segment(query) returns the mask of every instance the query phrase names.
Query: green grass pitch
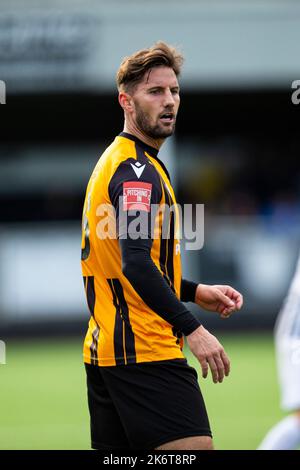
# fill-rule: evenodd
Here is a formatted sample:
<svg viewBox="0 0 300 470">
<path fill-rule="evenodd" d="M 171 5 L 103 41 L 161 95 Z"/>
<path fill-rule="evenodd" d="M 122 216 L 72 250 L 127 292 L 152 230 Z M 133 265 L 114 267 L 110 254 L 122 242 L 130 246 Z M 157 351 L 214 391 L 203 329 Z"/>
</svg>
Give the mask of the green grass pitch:
<svg viewBox="0 0 300 470">
<path fill-rule="evenodd" d="M 0 449 L 89 449 L 89 420 L 86 397 L 85 374 L 81 358 L 82 340 L 48 340 L 36 342 L 25 342 L 7 341 L 7 365 L 0 365 Z M 216 449 L 255 449 L 269 427 L 282 417 L 282 413 L 279 409 L 279 397 L 274 356 L 273 340 L 271 335 L 247 334 L 236 333 L 229 335 L 218 336 L 231 359 L 232 367 L 230 376 L 221 384 L 213 384 L 210 377 L 203 381 L 197 360 L 187 353 L 190 364 L 197 368 L 201 387 L 206 403 L 214 436 L 214 441 Z"/>
</svg>

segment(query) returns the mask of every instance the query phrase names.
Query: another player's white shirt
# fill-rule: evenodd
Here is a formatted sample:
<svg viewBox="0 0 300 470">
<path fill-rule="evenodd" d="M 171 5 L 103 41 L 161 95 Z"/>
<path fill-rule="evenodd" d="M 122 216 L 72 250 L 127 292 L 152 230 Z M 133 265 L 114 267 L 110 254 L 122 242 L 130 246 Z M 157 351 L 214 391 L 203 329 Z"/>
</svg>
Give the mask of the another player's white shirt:
<svg viewBox="0 0 300 470">
<path fill-rule="evenodd" d="M 296 409 L 300 409 L 300 257 L 299 257 L 295 273 L 288 293 L 276 323 L 275 332 L 276 352 L 277 358 L 278 372 L 282 395 L 281 400 L 282 408 L 288 411 L 292 411 Z"/>
</svg>

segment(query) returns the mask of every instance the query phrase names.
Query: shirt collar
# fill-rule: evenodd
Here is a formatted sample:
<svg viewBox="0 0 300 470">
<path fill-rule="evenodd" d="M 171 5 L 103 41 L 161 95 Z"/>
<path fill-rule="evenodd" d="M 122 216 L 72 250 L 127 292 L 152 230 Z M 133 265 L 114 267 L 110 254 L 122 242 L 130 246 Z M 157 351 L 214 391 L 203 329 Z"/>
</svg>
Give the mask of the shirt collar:
<svg viewBox="0 0 300 470">
<path fill-rule="evenodd" d="M 140 146 L 148 153 L 152 156 L 155 157 L 157 157 L 159 151 L 153 147 L 145 143 L 141 140 L 135 136 L 126 132 L 121 132 L 119 135 L 123 137 L 127 138 L 135 142 Z"/>
<path fill-rule="evenodd" d="M 126 132 L 121 132 L 118 136 L 124 137 L 133 141 L 141 147 L 145 151 L 150 154 L 150 156 L 154 158 L 161 166 L 165 172 L 170 181 L 170 177 L 169 173 L 164 164 L 158 157 L 158 153 L 159 151 L 153 147 L 145 143 L 135 136 Z"/>
</svg>

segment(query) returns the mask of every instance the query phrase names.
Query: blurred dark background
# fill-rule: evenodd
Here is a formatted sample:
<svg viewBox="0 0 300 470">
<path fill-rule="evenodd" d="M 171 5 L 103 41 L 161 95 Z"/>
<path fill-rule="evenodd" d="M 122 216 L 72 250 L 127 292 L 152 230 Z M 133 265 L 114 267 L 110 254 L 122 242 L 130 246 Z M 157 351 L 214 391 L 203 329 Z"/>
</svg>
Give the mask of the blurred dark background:
<svg viewBox="0 0 300 470">
<path fill-rule="evenodd" d="M 26 7 L 19 1 L 0 0 L 0 79 L 6 84 L 6 105 L 0 109 L 0 336 L 35 334 L 84 334 L 89 315 L 85 301 L 80 269 L 81 213 L 87 181 L 101 153 L 122 129 L 123 117 L 117 99 L 114 75 L 123 57 L 160 39 L 181 47 L 186 59 L 182 77 L 181 107 L 175 136 L 163 146 L 161 156 L 171 171 L 179 203 L 205 204 L 205 242 L 202 250 L 183 252 L 184 273 L 186 277 L 206 283 L 232 284 L 244 294 L 245 304 L 243 311 L 226 322 L 198 311 L 205 324 L 216 329 L 271 329 L 289 284 L 298 254 L 300 235 L 299 203 L 300 199 L 300 106 L 292 103 L 292 82 L 300 77 L 297 48 L 300 37 L 300 9 L 296 2 L 267 4 L 263 2 L 186 2 L 146 3 L 136 2 L 68 1 L 43 2 L 43 6 L 31 1 Z"/>
</svg>

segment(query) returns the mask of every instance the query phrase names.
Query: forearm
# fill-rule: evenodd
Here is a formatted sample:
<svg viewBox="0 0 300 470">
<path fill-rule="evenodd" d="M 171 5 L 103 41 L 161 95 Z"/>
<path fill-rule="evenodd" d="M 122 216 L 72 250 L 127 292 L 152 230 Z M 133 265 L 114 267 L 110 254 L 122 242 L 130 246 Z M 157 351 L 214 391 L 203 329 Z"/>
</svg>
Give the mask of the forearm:
<svg viewBox="0 0 300 470">
<path fill-rule="evenodd" d="M 182 333 L 188 335 L 197 329 L 201 324 L 176 296 L 170 287 L 164 279 L 151 258 L 149 248 L 149 240 L 133 240 L 127 239 L 125 240 L 119 240 L 122 257 L 122 271 L 144 302 L 156 313 Z"/>
<path fill-rule="evenodd" d="M 180 298 L 182 302 L 195 302 L 196 291 L 198 284 L 194 282 L 186 280 L 187 279 L 182 279 L 181 284 L 181 289 Z"/>
</svg>

